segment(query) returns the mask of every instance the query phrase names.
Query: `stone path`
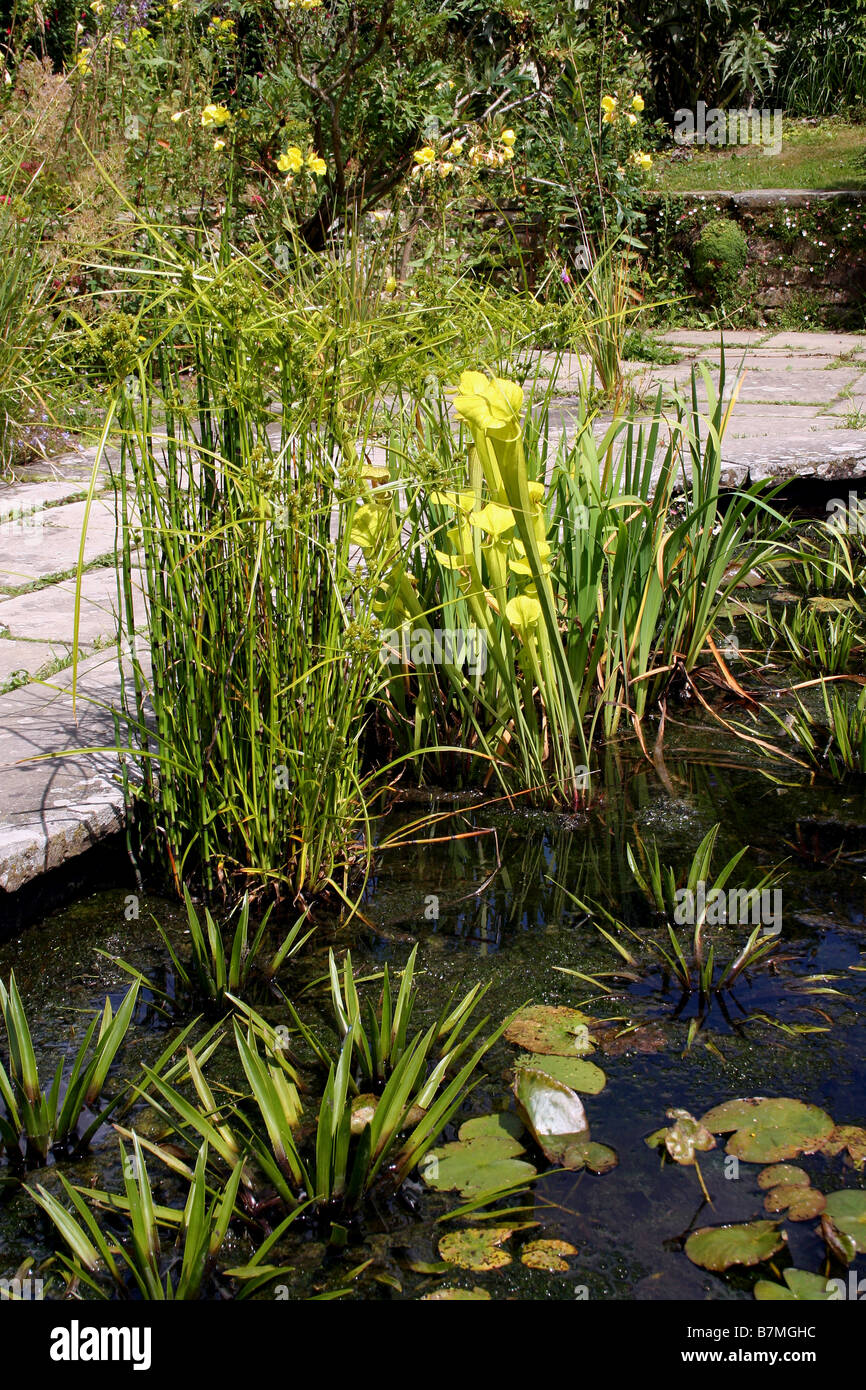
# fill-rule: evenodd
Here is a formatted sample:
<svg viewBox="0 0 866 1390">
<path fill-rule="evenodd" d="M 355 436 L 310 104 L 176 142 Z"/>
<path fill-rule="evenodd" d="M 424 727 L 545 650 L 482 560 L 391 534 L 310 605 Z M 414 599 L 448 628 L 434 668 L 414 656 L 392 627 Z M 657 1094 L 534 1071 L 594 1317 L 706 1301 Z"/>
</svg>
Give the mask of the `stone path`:
<svg viewBox="0 0 866 1390">
<path fill-rule="evenodd" d="M 112 557 L 115 535 L 113 500 L 107 469 L 103 472 L 86 539 L 79 637 L 81 646 L 77 711 L 73 715 L 70 668 L 74 623 L 75 583 L 86 494 L 94 453 L 84 450 L 28 469 L 15 483 L 0 484 L 0 930 L 3 925 L 3 896 L 121 827 L 122 807 L 115 755 L 80 751 L 113 743 L 112 705 L 118 703 L 120 686 L 117 658 L 117 586 Z M 866 335 L 755 332 L 727 333 L 726 348 L 729 384 L 742 369 L 745 375 L 724 450 L 726 484 L 733 485 L 765 477 L 848 482 L 866 479 Z M 650 400 L 661 383 L 669 405 L 674 391 L 686 389 L 692 363 L 706 361 L 714 375 L 718 372 L 718 335 L 678 329 L 663 338 L 681 356 L 676 366 L 629 365 L 632 384 Z M 574 356 L 565 361 L 557 386 L 556 412 L 566 431 L 573 417 L 582 363 Z"/>
</svg>

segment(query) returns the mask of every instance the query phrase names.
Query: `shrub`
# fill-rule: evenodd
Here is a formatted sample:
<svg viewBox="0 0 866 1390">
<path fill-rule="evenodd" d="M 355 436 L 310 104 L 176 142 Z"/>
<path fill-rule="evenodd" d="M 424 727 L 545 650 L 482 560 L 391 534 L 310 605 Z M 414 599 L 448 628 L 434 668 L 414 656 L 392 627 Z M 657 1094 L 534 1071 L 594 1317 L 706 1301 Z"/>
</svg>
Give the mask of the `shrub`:
<svg viewBox="0 0 866 1390">
<path fill-rule="evenodd" d="M 692 266 L 695 279 L 704 292 L 715 298 L 723 299 L 734 288 L 740 273 L 748 261 L 748 247 L 746 239 L 740 227 L 730 219 L 718 218 L 710 221 L 703 228 L 693 251 Z"/>
</svg>

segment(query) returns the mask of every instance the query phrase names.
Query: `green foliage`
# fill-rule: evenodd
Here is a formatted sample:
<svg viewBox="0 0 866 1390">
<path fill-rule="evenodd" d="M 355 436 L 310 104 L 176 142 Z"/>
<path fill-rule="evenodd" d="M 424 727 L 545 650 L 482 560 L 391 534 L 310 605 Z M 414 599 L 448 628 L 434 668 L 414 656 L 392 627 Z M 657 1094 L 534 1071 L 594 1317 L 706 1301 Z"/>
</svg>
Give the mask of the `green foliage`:
<svg viewBox="0 0 866 1390">
<path fill-rule="evenodd" d="M 748 262 L 748 246 L 745 236 L 737 223 L 725 218 L 716 218 L 707 223 L 702 229 L 694 248 L 692 262 L 694 275 L 698 284 L 709 296 L 724 300 L 732 292 L 741 272 Z"/>
</svg>

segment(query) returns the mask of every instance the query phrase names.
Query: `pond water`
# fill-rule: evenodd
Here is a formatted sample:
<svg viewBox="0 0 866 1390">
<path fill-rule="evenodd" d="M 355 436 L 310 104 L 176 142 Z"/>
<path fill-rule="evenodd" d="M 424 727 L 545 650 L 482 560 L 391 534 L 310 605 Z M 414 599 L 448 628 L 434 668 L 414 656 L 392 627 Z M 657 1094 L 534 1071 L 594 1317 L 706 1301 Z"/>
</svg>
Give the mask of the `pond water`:
<svg viewBox="0 0 866 1390">
<path fill-rule="evenodd" d="M 382 837 L 400 829 L 407 843 L 380 853 L 364 897 L 361 921 L 324 920 L 286 982 L 308 1020 L 322 1025 L 328 997 L 319 985 L 329 949 L 350 946 L 359 973 L 403 965 L 416 941 L 421 990 L 413 1026 L 435 1016 L 452 992 L 489 983 L 484 1010 L 495 1023 L 524 1003 L 583 1007 L 597 1017 L 641 1024 L 593 1054 L 608 1079 L 600 1094 L 583 1097 L 593 1138 L 617 1150 L 619 1166 L 601 1176 L 561 1171 L 542 1176 L 520 1200 L 531 1238 L 562 1238 L 577 1250 L 560 1273 L 528 1268 L 519 1259 L 522 1231 L 508 1245 L 512 1263 L 485 1273 L 436 1269 L 440 1218 L 461 1199 L 431 1191 L 415 1175 L 399 1195 L 373 1204 L 341 1253 L 327 1253 L 316 1229 L 295 1229 L 282 1248 L 295 1273 L 281 1295 L 296 1298 L 344 1286 L 348 1272 L 369 1261 L 350 1286 L 356 1298 L 417 1298 L 443 1285 L 485 1288 L 494 1299 L 747 1299 L 767 1267 L 712 1274 L 693 1265 L 683 1252 L 684 1239 L 696 1227 L 765 1218 L 756 1164 L 726 1165 L 724 1141 L 700 1157 L 700 1171 L 714 1205 L 706 1205 L 695 1169 L 666 1162 L 643 1142 L 674 1106 L 698 1116 L 722 1101 L 745 1096 L 790 1096 L 821 1106 L 840 1124 L 866 1120 L 866 895 L 866 796 L 814 781 L 799 769 L 761 759 L 754 748 L 724 740 L 687 710 L 668 723 L 664 776 L 619 749 L 587 814 L 569 819 L 510 807 L 500 799 L 433 797 L 433 809 L 444 817 L 426 828 L 416 824 L 430 803 L 399 806 L 381 826 Z M 644 973 L 609 995 L 571 974 L 614 971 L 623 963 L 568 893 L 601 903 L 641 933 L 650 921 L 626 862 L 625 843 L 657 841 L 662 861 L 684 871 L 704 833 L 720 823 L 714 870 L 745 844 L 751 847 L 732 881 L 747 884 L 784 859 L 782 928 L 772 960 L 711 1005 L 690 1048 L 689 1024 L 699 1010 L 662 972 Z M 81 1036 L 82 1020 L 109 995 L 118 1002 L 129 980 L 110 957 L 122 956 L 172 992 L 171 964 L 150 919 L 154 914 L 182 949 L 185 926 L 176 905 L 144 895 L 138 921 L 127 922 L 128 888 L 84 897 L 0 946 L 0 977 L 14 969 L 31 1023 L 37 1054 L 51 1064 Z M 46 1224 L 15 1183 L 0 1198 L 0 1272 L 12 1272 L 26 1257 L 46 1258 L 53 1247 Z M 509 1107 L 515 1047 L 503 1038 L 485 1058 L 483 1077 L 460 1118 Z M 116 1068 L 126 1078 L 165 1047 L 172 1025 L 143 1003 Z M 63 1164 L 70 1180 L 114 1189 L 120 1185 L 116 1139 L 106 1127 L 85 1160 Z M 786 1224 L 789 1253 L 777 1263 L 820 1272 L 825 1246 L 812 1220 Z M 821 1191 L 866 1185 L 847 1158 L 815 1156 L 798 1159 Z M 749 929 L 731 925 L 708 928 L 722 958 L 736 954 Z M 233 1050 L 227 1044 L 208 1064 L 208 1075 L 230 1087 L 236 1080 Z M 273 1024 L 286 1017 L 279 1001 L 261 1007 Z M 157 1189 L 170 1201 L 173 1181 L 168 1174 Z M 52 1187 L 56 1169 L 32 1176 Z M 528 1139 L 531 1161 L 550 1167 Z M 154 1115 L 138 1108 L 144 1133 Z M 851 1268 L 866 1275 L 862 1255 Z"/>
</svg>

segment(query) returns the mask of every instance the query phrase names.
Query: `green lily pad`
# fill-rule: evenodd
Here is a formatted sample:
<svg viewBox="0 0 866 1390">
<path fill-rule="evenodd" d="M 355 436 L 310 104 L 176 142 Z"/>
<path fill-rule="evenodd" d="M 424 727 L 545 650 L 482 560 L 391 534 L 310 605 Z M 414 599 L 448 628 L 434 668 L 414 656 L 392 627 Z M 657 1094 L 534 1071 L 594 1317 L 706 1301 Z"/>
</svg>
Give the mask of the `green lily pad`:
<svg viewBox="0 0 866 1390">
<path fill-rule="evenodd" d="M 570 1161 L 563 1166 L 576 1169 L 583 1167 L 600 1176 L 618 1166 L 618 1155 L 614 1149 L 606 1145 L 592 1141 L 580 1141 L 569 1148 L 567 1156 Z"/>
<path fill-rule="evenodd" d="M 754 1289 L 754 1297 L 759 1301 L 831 1301 L 831 1295 L 827 1288 L 827 1278 L 792 1268 L 783 1272 L 784 1285 L 762 1280 L 757 1282 Z"/>
<path fill-rule="evenodd" d="M 525 1010 L 511 1022 L 505 1032 L 505 1038 L 532 1054 L 569 1056 L 573 1057 L 589 1054 L 595 1045 L 587 1030 L 594 1020 L 589 1016 L 571 1008 L 542 1005 L 534 1005 Z"/>
<path fill-rule="evenodd" d="M 575 1092 L 565 1084 L 535 1068 L 521 1067 L 517 1071 L 513 1088 L 519 1109 L 527 1126 L 547 1158 L 552 1162 L 569 1167 L 582 1167 L 584 1162 L 568 1162 L 569 1150 L 582 1141 L 589 1141 L 589 1129 L 583 1105 Z"/>
<path fill-rule="evenodd" d="M 458 1140 L 467 1141 L 485 1136 L 502 1138 L 509 1137 L 515 1140 L 519 1140 L 525 1128 L 518 1116 L 512 1112 L 498 1112 L 487 1115 L 473 1118 L 464 1122 L 459 1128 Z"/>
<path fill-rule="evenodd" d="M 866 1129 L 852 1125 L 843 1125 L 835 1127 L 823 1147 L 823 1152 L 830 1156 L 835 1156 L 846 1149 L 852 1162 L 857 1169 L 862 1169 L 866 1161 Z"/>
<path fill-rule="evenodd" d="M 553 1272 L 565 1272 L 570 1268 L 564 1256 L 572 1256 L 578 1253 L 575 1247 L 562 1240 L 556 1239 L 539 1239 L 526 1244 L 521 1251 L 520 1256 L 521 1261 L 526 1267 Z"/>
<path fill-rule="evenodd" d="M 477 1286 L 472 1289 L 465 1289 L 445 1287 L 422 1296 L 422 1301 L 436 1301 L 445 1300 L 449 1301 L 468 1300 L 491 1300 L 491 1295 L 483 1288 Z"/>
<path fill-rule="evenodd" d="M 734 1265 L 752 1266 L 769 1259 L 783 1247 L 785 1239 L 776 1222 L 760 1220 L 745 1224 L 703 1228 L 691 1233 L 685 1245 L 685 1253 L 694 1265 L 720 1273 Z"/>
<path fill-rule="evenodd" d="M 504 1267 L 512 1262 L 511 1255 L 499 1247 L 512 1235 L 514 1228 L 510 1226 L 500 1227 L 471 1227 L 448 1233 L 440 1239 L 438 1248 L 441 1258 L 450 1264 L 463 1268 L 478 1271 L 492 1270 Z"/>
<path fill-rule="evenodd" d="M 819 1215 L 825 1208 L 824 1195 L 815 1189 L 797 1184 L 778 1184 L 767 1193 L 764 1204 L 766 1210 L 775 1213 L 787 1210 L 788 1218 L 793 1221 L 809 1220 Z"/>
<path fill-rule="evenodd" d="M 712 1132 L 718 1134 L 735 1131 L 726 1147 L 726 1152 L 748 1162 L 771 1164 L 821 1149 L 835 1127 L 829 1115 L 818 1107 L 796 1100 L 752 1097 L 726 1102 L 713 1108 L 702 1117 L 702 1122 Z"/>
<path fill-rule="evenodd" d="M 821 1233 L 829 1252 L 841 1264 L 850 1265 L 858 1254 L 856 1241 L 850 1236 L 838 1230 L 826 1212 L 821 1216 Z"/>
<path fill-rule="evenodd" d="M 481 1133 L 475 1138 L 447 1144 L 428 1153 L 418 1168 L 427 1186 L 439 1190 L 458 1190 L 462 1196 L 470 1197 L 503 1189 L 522 1181 L 528 1181 L 537 1174 L 535 1167 L 527 1160 L 518 1158 L 524 1151 L 523 1146 L 509 1134 L 503 1131 L 498 1135 Z"/>
<path fill-rule="evenodd" d="M 765 1168 L 758 1174 L 757 1185 L 763 1191 L 781 1185 L 792 1186 L 809 1187 L 811 1183 L 810 1176 L 802 1169 L 792 1164 L 777 1164 Z"/>
<path fill-rule="evenodd" d="M 826 1198 L 826 1213 L 837 1230 L 854 1242 L 857 1252 L 866 1254 L 866 1192 L 857 1190 L 843 1190 L 831 1193 Z"/>
<path fill-rule="evenodd" d="M 580 1057 L 569 1057 L 547 1054 L 523 1054 L 517 1059 L 516 1067 L 526 1066 L 539 1070 L 561 1082 L 575 1091 L 590 1094 L 598 1094 L 606 1084 L 605 1072 L 595 1064 Z"/>
</svg>

